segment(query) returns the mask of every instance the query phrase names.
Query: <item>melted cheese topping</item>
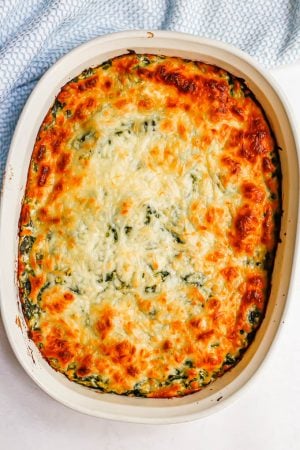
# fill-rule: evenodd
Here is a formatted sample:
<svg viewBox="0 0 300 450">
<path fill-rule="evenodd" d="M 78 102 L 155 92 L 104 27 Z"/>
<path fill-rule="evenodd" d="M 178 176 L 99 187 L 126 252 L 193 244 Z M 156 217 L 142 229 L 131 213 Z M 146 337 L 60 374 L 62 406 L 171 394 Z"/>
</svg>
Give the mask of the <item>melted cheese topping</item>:
<svg viewBox="0 0 300 450">
<path fill-rule="evenodd" d="M 278 236 L 278 219 L 280 212 L 280 172 L 276 147 L 262 110 L 243 82 L 219 68 L 196 62 L 158 56 L 129 54 L 87 70 L 64 86 L 42 124 L 34 148 L 20 220 L 19 271 L 20 294 L 31 337 L 49 363 L 73 381 L 107 392 L 139 396 L 170 397 L 197 391 L 236 364 L 251 341 L 264 313 Z"/>
</svg>

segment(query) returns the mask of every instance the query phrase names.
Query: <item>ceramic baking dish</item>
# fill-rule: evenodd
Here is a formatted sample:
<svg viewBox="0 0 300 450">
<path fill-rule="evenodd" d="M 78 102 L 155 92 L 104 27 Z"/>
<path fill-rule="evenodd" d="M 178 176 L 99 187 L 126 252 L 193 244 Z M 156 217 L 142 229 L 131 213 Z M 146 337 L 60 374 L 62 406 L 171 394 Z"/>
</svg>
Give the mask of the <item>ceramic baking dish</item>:
<svg viewBox="0 0 300 450">
<path fill-rule="evenodd" d="M 104 36 L 91 41 L 72 51 L 56 63 L 40 80 L 27 102 L 15 131 L 8 158 L 2 197 L 0 251 L 1 258 L 0 269 L 2 317 L 10 343 L 20 363 L 37 384 L 55 399 L 76 410 L 99 417 L 126 421 L 150 423 L 168 423 L 188 421 L 207 415 L 226 404 L 255 374 L 266 356 L 281 323 L 293 274 L 293 261 L 296 238 L 299 196 L 299 170 L 294 128 L 287 104 L 272 78 L 244 53 L 220 42 L 173 32 L 161 31 L 157 32 L 131 31 Z M 283 178 L 283 212 L 281 232 L 281 242 L 278 247 L 272 281 L 272 288 L 265 318 L 253 342 L 241 361 L 230 371 L 200 392 L 180 398 L 170 399 L 154 399 L 132 398 L 110 394 L 103 394 L 69 381 L 66 377 L 56 372 L 44 361 L 36 347 L 28 338 L 19 300 L 16 279 L 18 221 L 28 168 L 35 139 L 43 118 L 63 85 L 86 68 L 97 65 L 108 59 L 128 52 L 128 49 L 140 52 L 182 57 L 217 65 L 245 80 L 263 107 L 281 148 L 280 155 Z"/>
</svg>

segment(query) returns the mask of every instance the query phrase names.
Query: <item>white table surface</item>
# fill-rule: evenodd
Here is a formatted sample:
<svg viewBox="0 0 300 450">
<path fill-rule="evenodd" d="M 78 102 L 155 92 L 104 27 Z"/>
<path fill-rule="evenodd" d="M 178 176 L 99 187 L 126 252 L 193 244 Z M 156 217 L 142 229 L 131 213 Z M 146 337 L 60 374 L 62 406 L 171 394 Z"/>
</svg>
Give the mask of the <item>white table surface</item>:
<svg viewBox="0 0 300 450">
<path fill-rule="evenodd" d="M 297 264 L 298 274 L 290 300 L 290 304 L 279 337 L 270 354 L 256 378 L 233 404 L 215 414 L 191 423 L 161 426 L 129 424 L 98 419 L 75 412 L 52 399 L 33 382 L 18 363 L 9 345 L 0 320 L 0 450 L 48 450 L 53 449 L 78 450 L 105 449 L 114 450 L 164 450 L 200 449 L 211 450 L 300 450 L 300 329 L 299 325 L 300 311 L 300 257 Z M 299 63 L 272 72 L 288 96 L 300 134 L 300 60 Z"/>
</svg>

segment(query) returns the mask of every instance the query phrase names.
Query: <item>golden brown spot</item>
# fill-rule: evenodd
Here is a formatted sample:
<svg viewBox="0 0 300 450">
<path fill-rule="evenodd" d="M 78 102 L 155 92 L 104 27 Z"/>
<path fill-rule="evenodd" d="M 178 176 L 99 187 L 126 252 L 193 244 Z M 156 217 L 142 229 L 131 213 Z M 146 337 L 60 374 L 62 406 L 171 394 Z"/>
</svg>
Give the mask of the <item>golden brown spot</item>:
<svg viewBox="0 0 300 450">
<path fill-rule="evenodd" d="M 264 157 L 262 161 L 262 166 L 263 170 L 265 173 L 272 172 L 274 171 L 274 167 L 270 158 L 266 157 Z"/>
<path fill-rule="evenodd" d="M 99 77 L 95 76 L 83 81 L 78 82 L 77 86 L 79 91 L 82 92 L 87 90 L 90 89 L 94 88 L 97 84 L 98 78 Z"/>
<path fill-rule="evenodd" d="M 78 376 L 83 377 L 87 376 L 91 371 L 92 355 L 89 355 L 89 354 L 85 356 L 80 363 L 80 365 L 78 369 L 77 370 L 77 374 Z"/>
<path fill-rule="evenodd" d="M 96 105 L 96 102 L 94 98 L 90 97 L 88 99 L 87 97 L 85 104 L 84 104 L 87 109 L 90 109 Z"/>
<path fill-rule="evenodd" d="M 138 368 L 132 365 L 129 365 L 126 370 L 127 374 L 133 377 L 135 377 L 139 374 L 139 370 L 137 369 Z"/>
<path fill-rule="evenodd" d="M 228 96 L 228 86 L 226 82 L 227 81 L 212 79 L 204 79 L 203 86 L 203 91 L 207 96 L 210 99 L 214 99 L 218 100 L 222 103 L 226 101 Z"/>
<path fill-rule="evenodd" d="M 30 221 L 30 208 L 28 204 L 23 204 L 23 206 L 21 212 L 19 223 L 19 226 L 25 225 L 29 223 Z"/>
<path fill-rule="evenodd" d="M 39 209 L 38 214 L 38 218 L 42 221 L 46 221 L 48 218 L 48 213 L 47 208 L 42 207 L 42 208 Z"/>
<path fill-rule="evenodd" d="M 72 360 L 74 356 L 74 352 L 71 345 L 70 341 L 69 341 L 62 337 L 62 332 L 60 329 L 53 327 L 47 337 L 44 346 L 41 350 L 44 356 L 48 359 L 55 358 L 59 360 L 62 364 L 66 364 Z M 67 332 L 67 328 L 63 331 Z"/>
<path fill-rule="evenodd" d="M 171 120 L 169 119 L 164 119 L 166 120 L 162 120 L 160 124 L 160 127 L 162 131 L 171 131 L 173 127 L 173 124 Z"/>
<path fill-rule="evenodd" d="M 260 275 L 252 275 L 248 277 L 247 281 L 247 285 L 250 286 L 257 288 L 262 290 L 264 287 L 265 283 L 263 277 Z"/>
<path fill-rule="evenodd" d="M 207 210 L 205 218 L 207 222 L 211 224 L 212 223 L 214 222 L 215 218 L 215 209 L 212 207 L 211 207 Z"/>
<path fill-rule="evenodd" d="M 201 318 L 194 318 L 190 320 L 190 325 L 194 328 L 201 328 Z"/>
<path fill-rule="evenodd" d="M 180 384 L 179 383 L 175 383 L 167 387 L 161 388 L 156 391 L 155 392 L 150 394 L 149 397 L 156 398 L 169 398 L 178 396 L 181 390 Z"/>
<path fill-rule="evenodd" d="M 265 124 L 261 122 L 261 118 L 258 117 L 253 119 L 248 131 L 243 134 L 242 144 L 240 152 L 240 155 L 247 160 L 252 163 L 256 161 L 257 156 L 262 155 L 268 150 L 269 138 L 269 134 Z"/>
<path fill-rule="evenodd" d="M 59 157 L 57 164 L 57 170 L 60 172 L 64 172 L 66 168 L 70 162 L 71 158 L 71 154 L 69 153 L 61 153 L 61 154 Z"/>
<path fill-rule="evenodd" d="M 222 104 L 220 106 L 213 108 L 211 108 L 210 117 L 210 118 L 213 122 L 217 122 L 228 116 L 228 110 L 226 106 Z"/>
<path fill-rule="evenodd" d="M 29 279 L 31 286 L 31 290 L 30 297 L 34 300 L 37 296 L 40 289 L 43 285 L 44 283 L 45 275 L 35 276 L 31 275 L 30 274 Z"/>
<path fill-rule="evenodd" d="M 261 203 L 264 199 L 265 198 L 265 194 L 263 190 L 254 184 L 250 182 L 244 182 L 242 185 L 242 192 L 245 198 L 251 200 L 256 203 Z"/>
<path fill-rule="evenodd" d="M 119 372 L 115 372 L 113 375 L 113 377 L 114 381 L 118 384 L 121 384 L 123 380 L 123 375 Z"/>
<path fill-rule="evenodd" d="M 228 167 L 231 174 L 234 175 L 239 173 L 241 169 L 241 164 L 237 161 L 229 157 L 222 157 L 221 161 L 224 165 Z"/>
<path fill-rule="evenodd" d="M 238 213 L 234 222 L 235 231 L 236 233 L 235 237 L 235 241 L 233 241 L 233 245 L 237 247 L 241 246 L 243 240 L 244 240 L 251 234 L 256 232 L 259 222 L 254 212 L 250 209 L 249 205 L 245 205 L 240 208 Z"/>
<path fill-rule="evenodd" d="M 28 333 L 29 338 L 31 339 L 37 344 L 42 341 L 42 335 L 40 330 L 29 330 Z"/>
<path fill-rule="evenodd" d="M 224 253 L 221 252 L 217 250 L 215 251 L 206 255 L 208 256 L 206 257 L 207 261 L 215 262 L 219 261 L 219 260 L 224 258 Z"/>
<path fill-rule="evenodd" d="M 60 223 L 61 219 L 60 217 L 51 217 L 49 214 L 49 210 L 48 212 L 47 208 L 40 208 L 38 212 L 38 219 L 42 221 L 49 224 L 56 224 Z"/>
<path fill-rule="evenodd" d="M 128 103 L 129 102 L 125 99 L 120 99 L 114 102 L 114 106 L 119 109 L 121 109 L 125 107 Z"/>
<path fill-rule="evenodd" d="M 138 57 L 133 54 L 129 56 L 131 57 L 122 56 L 124 57 L 119 58 L 114 61 L 114 65 L 116 69 L 120 75 L 126 75 L 131 72 L 132 69 L 134 65 L 138 64 Z"/>
<path fill-rule="evenodd" d="M 149 313 L 151 309 L 152 305 L 152 302 L 150 300 L 139 298 L 137 301 L 138 306 L 141 311 L 145 313 Z"/>
<path fill-rule="evenodd" d="M 210 338 L 214 333 L 214 331 L 213 330 L 210 330 L 197 334 L 196 339 L 199 340 L 204 340 Z"/>
<path fill-rule="evenodd" d="M 241 145 L 243 141 L 244 134 L 242 130 L 234 128 L 230 130 L 230 136 L 228 142 L 228 149 L 239 148 Z"/>
<path fill-rule="evenodd" d="M 112 85 L 112 81 L 110 79 L 106 79 L 108 80 L 105 80 L 104 85 L 105 90 L 109 90 L 110 89 Z"/>
<path fill-rule="evenodd" d="M 184 125 L 185 124 L 179 123 L 177 127 L 178 133 L 179 134 L 181 138 L 185 140 L 186 138 L 186 129 Z"/>
<path fill-rule="evenodd" d="M 129 341 L 125 340 L 118 343 L 113 346 L 111 356 L 113 361 L 119 363 L 123 363 L 131 361 L 136 351 L 136 350 L 135 346 L 130 343 Z"/>
<path fill-rule="evenodd" d="M 42 167 L 41 167 L 38 181 L 38 185 L 39 187 L 43 187 L 46 183 L 48 177 L 50 173 L 50 167 L 46 165 L 42 165 Z"/>
<path fill-rule="evenodd" d="M 163 343 L 162 347 L 164 351 L 168 351 L 169 350 L 173 347 L 171 341 L 167 340 Z"/>
<path fill-rule="evenodd" d="M 150 110 L 153 106 L 153 102 L 150 97 L 145 97 L 138 101 L 138 106 L 140 110 Z"/>
<path fill-rule="evenodd" d="M 76 109 L 74 113 L 73 120 L 76 121 L 81 121 L 85 119 L 87 115 L 87 113 L 84 108 L 84 106 L 83 104 L 79 104 Z"/>
<path fill-rule="evenodd" d="M 113 328 L 113 325 L 114 311 L 112 308 L 108 307 L 104 309 L 104 310 L 101 314 L 96 326 L 102 340 L 106 338 Z"/>
<path fill-rule="evenodd" d="M 126 333 L 128 336 L 132 335 L 133 330 L 135 326 L 134 322 L 130 321 L 129 321 L 124 324 L 124 329 Z"/>
<path fill-rule="evenodd" d="M 261 242 L 265 244 L 266 245 L 268 249 L 272 247 L 274 240 L 274 235 L 273 237 L 274 231 L 273 211 L 272 208 L 269 204 L 265 209 L 263 222 L 262 225 L 262 231 Z"/>
<path fill-rule="evenodd" d="M 46 150 L 46 146 L 44 145 L 40 145 L 36 154 L 36 160 L 39 162 L 43 160 Z"/>
<path fill-rule="evenodd" d="M 207 303 L 206 306 L 207 309 L 212 312 L 216 312 L 220 308 L 221 304 L 220 300 L 214 297 L 212 298 L 210 298 Z"/>
<path fill-rule="evenodd" d="M 121 203 L 120 212 L 123 215 L 127 215 L 129 211 L 133 204 L 132 200 L 130 199 L 128 199 L 126 200 Z"/>
<path fill-rule="evenodd" d="M 63 293 L 60 287 L 56 285 L 51 288 L 46 289 L 42 294 L 42 304 L 44 309 L 53 314 L 62 313 L 66 308 L 74 299 L 74 295 L 68 291 Z"/>
<path fill-rule="evenodd" d="M 167 97 L 166 103 L 166 107 L 169 108 L 175 108 L 177 106 L 178 102 L 177 100 L 171 97 Z"/>
<path fill-rule="evenodd" d="M 238 323 L 244 323 L 245 317 L 250 306 L 256 306 L 260 311 L 262 307 L 265 297 L 264 291 L 265 289 L 265 282 L 261 275 L 257 275 L 253 274 L 253 275 L 249 276 L 247 280 L 246 287 L 242 296 L 241 302 L 239 310 L 237 319 Z"/>
<path fill-rule="evenodd" d="M 221 270 L 221 273 L 227 281 L 232 282 L 238 275 L 238 271 L 236 267 L 230 267 L 232 266 L 228 267 L 227 267 Z"/>
<path fill-rule="evenodd" d="M 77 370 L 77 375 L 80 377 L 85 377 L 90 371 L 90 369 L 88 367 L 82 366 Z"/>
<path fill-rule="evenodd" d="M 171 322 L 170 327 L 176 332 L 182 332 L 186 329 L 186 325 L 183 321 L 177 320 Z"/>
<path fill-rule="evenodd" d="M 248 289 L 242 298 L 242 303 L 247 305 L 251 305 L 254 304 L 260 306 L 262 305 L 264 297 L 262 292 L 260 291 L 262 290 L 252 289 Z"/>
<path fill-rule="evenodd" d="M 243 109 L 238 107 L 239 106 L 233 105 L 235 106 L 232 106 L 230 110 L 234 116 L 238 119 L 244 119 L 244 111 Z"/>
<path fill-rule="evenodd" d="M 57 154 L 60 152 L 62 143 L 65 142 L 66 138 L 68 137 L 68 133 L 66 129 L 62 128 L 63 129 L 57 128 L 53 128 L 50 130 L 51 136 L 51 147 L 53 154 Z"/>
<path fill-rule="evenodd" d="M 59 196 L 59 195 L 63 193 L 64 189 L 63 183 L 61 180 L 55 184 L 53 188 L 52 196 L 53 200 L 57 199 Z"/>
<path fill-rule="evenodd" d="M 196 286 L 191 286 L 187 288 L 187 295 L 189 299 L 191 299 L 193 304 L 197 304 L 202 303 L 204 302 L 204 298 L 202 294 Z"/>
<path fill-rule="evenodd" d="M 165 65 L 159 65 L 155 72 L 156 79 L 168 85 L 172 85 L 181 93 L 186 94 L 191 93 L 195 93 L 197 88 L 195 81 L 187 77 L 181 73 L 176 71 L 169 71 Z"/>
</svg>

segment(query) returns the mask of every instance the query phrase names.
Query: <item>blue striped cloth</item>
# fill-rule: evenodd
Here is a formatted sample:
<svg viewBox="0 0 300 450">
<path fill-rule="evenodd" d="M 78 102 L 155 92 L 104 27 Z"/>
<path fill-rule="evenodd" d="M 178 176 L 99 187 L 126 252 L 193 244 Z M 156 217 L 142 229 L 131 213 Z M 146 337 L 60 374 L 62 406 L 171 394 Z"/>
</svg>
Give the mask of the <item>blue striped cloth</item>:
<svg viewBox="0 0 300 450">
<path fill-rule="evenodd" d="M 174 30 L 217 39 L 230 43 L 246 51 L 266 67 L 289 63 L 300 58 L 300 0 L 98 0 L 0 0 L 0 179 L 2 179 L 7 153 L 15 125 L 26 100 L 40 77 L 55 61 L 76 46 L 97 36 L 112 32 L 133 29 L 163 29 Z"/>
</svg>

